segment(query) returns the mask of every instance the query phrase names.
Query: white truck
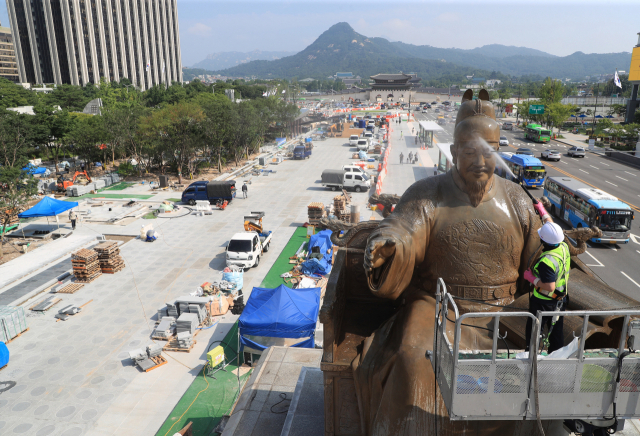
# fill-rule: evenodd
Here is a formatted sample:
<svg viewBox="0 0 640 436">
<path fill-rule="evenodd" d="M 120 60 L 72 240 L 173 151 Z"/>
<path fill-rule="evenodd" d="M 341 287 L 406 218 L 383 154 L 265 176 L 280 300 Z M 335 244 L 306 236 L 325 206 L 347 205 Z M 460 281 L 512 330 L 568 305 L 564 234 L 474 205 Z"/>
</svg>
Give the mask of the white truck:
<svg viewBox="0 0 640 436">
<path fill-rule="evenodd" d="M 258 266 L 263 253 L 268 252 L 273 232 L 269 231 L 268 233 L 248 232 L 236 233 L 229 242 L 226 249 L 226 263 L 228 267 L 237 266 L 246 269 Z"/>
<path fill-rule="evenodd" d="M 357 142 L 357 147 L 358 151 L 367 151 L 369 147 L 369 139 L 364 138 L 360 138 Z"/>
<path fill-rule="evenodd" d="M 338 189 L 352 189 L 358 192 L 368 192 L 371 186 L 371 178 L 365 174 L 353 172 L 349 172 L 342 170 L 324 170 L 321 177 L 322 182 L 322 186 L 327 187 L 334 191 Z"/>
</svg>

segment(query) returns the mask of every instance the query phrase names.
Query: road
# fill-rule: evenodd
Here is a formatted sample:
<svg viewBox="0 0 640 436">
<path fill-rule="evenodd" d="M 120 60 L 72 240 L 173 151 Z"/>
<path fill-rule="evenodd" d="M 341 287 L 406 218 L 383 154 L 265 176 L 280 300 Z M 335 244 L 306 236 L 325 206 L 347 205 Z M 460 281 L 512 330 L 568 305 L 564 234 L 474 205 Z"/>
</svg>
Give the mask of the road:
<svg viewBox="0 0 640 436">
<path fill-rule="evenodd" d="M 632 224 L 632 240 L 627 244 L 614 245 L 590 244 L 588 250 L 578 257 L 584 262 L 607 284 L 633 298 L 640 300 L 640 227 L 640 170 L 623 164 L 604 156 L 588 152 L 585 158 L 571 158 L 565 153 L 571 147 L 553 140 L 550 144 L 538 144 L 524 139 L 522 130 L 504 131 L 500 133 L 509 139 L 509 147 L 501 147 L 506 151 L 513 151 L 521 147 L 530 148 L 538 158 L 541 152 L 548 148 L 558 149 L 563 154 L 559 162 L 543 162 L 549 176 L 562 176 L 574 178 L 611 194 L 628 203 L 635 212 L 635 219 Z M 436 135 L 438 142 L 453 142 L 454 123 L 456 112 L 444 112 L 449 116 L 443 132 Z M 417 114 L 417 120 L 435 120 L 438 115 L 431 110 L 426 114 Z M 533 189 L 532 194 L 538 197 L 542 196 L 542 189 Z M 560 223 L 563 227 L 568 228 L 564 223 Z"/>
</svg>

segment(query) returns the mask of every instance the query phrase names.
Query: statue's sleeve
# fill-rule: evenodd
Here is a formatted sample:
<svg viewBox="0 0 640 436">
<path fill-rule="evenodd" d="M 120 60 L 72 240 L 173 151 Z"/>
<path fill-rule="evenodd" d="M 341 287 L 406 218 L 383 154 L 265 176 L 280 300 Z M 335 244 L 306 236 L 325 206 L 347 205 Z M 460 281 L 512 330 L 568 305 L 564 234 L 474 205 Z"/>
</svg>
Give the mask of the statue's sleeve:
<svg viewBox="0 0 640 436">
<path fill-rule="evenodd" d="M 428 190 L 420 187 L 421 183 L 416 183 L 405 192 L 391 215 L 384 219 L 377 229 L 373 231 L 369 237 L 369 242 L 373 239 L 393 239 L 396 243 L 395 254 L 384 264 L 380 267 L 372 270 L 368 277 L 368 283 L 371 290 L 375 295 L 385 298 L 397 299 L 407 287 L 412 279 L 414 268 L 423 261 L 428 243 L 431 224 L 433 220 L 433 201 L 427 198 Z"/>
</svg>

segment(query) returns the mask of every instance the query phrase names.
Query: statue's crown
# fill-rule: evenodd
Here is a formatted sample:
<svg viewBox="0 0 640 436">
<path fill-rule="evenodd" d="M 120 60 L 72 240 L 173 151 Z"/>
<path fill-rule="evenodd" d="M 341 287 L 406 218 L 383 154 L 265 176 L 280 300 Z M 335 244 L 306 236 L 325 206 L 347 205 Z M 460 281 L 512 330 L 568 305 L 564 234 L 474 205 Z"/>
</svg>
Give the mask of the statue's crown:
<svg viewBox="0 0 640 436">
<path fill-rule="evenodd" d="M 475 116 L 485 116 L 490 118 L 495 121 L 495 112 L 492 103 L 490 102 L 489 93 L 484 89 L 480 90 L 479 95 L 477 100 L 473 100 L 473 91 L 469 89 L 463 94 L 461 106 L 458 112 L 456 120 L 456 125 L 467 118 Z"/>
</svg>

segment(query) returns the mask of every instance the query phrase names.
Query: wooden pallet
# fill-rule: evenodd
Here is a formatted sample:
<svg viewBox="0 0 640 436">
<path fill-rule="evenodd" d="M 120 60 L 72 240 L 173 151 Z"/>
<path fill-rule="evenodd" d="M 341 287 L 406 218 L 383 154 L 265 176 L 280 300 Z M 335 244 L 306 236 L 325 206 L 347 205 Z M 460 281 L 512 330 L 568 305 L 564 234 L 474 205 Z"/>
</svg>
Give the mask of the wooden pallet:
<svg viewBox="0 0 640 436">
<path fill-rule="evenodd" d="M 8 344 L 12 342 L 18 338 L 23 334 L 27 332 L 31 328 L 27 328 L 27 329 L 21 332 L 17 335 L 11 339 L 10 339 L 4 344 Z M 5 366 L 6 368 L 6 365 Z"/>
<path fill-rule="evenodd" d="M 72 283 L 68 285 L 57 291 L 57 293 L 69 294 L 73 294 L 83 287 L 85 285 L 82 283 Z"/>
<path fill-rule="evenodd" d="M 144 371 L 147 372 L 151 371 L 153 370 L 168 363 L 167 359 L 160 355 L 160 356 L 150 358 L 156 365 Z"/>
<path fill-rule="evenodd" d="M 8 365 L 9 364 L 5 364 L 4 366 L 0 368 L 0 372 L 1 371 L 7 367 Z"/>
<path fill-rule="evenodd" d="M 118 243 L 113 241 L 107 241 L 99 244 L 92 248 L 100 255 L 105 254 L 112 254 L 114 251 L 119 250 L 118 245 Z"/>
<path fill-rule="evenodd" d="M 190 348 L 187 349 L 178 347 L 178 341 L 176 337 L 174 335 L 167 343 L 163 348 L 163 351 L 172 352 L 187 352 L 187 353 L 191 351 L 197 342 L 194 338 L 193 342 Z"/>
<path fill-rule="evenodd" d="M 89 278 L 81 277 L 76 276 L 76 282 L 81 283 L 87 284 L 92 282 L 98 278 L 103 274 L 101 272 L 96 275 L 92 277 Z"/>
</svg>

